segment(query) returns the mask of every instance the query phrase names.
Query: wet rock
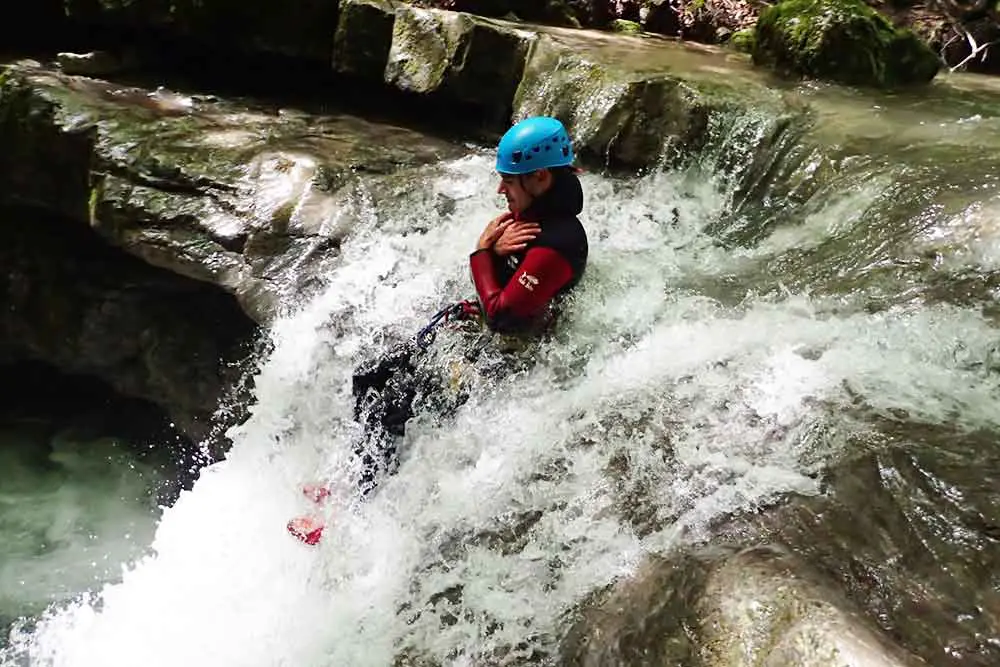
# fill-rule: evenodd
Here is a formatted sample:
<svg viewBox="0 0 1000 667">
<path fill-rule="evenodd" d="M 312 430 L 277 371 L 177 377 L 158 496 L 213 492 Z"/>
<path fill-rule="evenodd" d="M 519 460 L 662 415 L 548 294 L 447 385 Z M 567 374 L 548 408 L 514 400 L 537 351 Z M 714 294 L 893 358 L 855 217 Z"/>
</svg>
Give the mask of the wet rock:
<svg viewBox="0 0 1000 667">
<path fill-rule="evenodd" d="M 562 647 L 564 665 L 651 665 L 674 664 L 713 666 L 790 665 L 805 667 L 912 667 L 921 663 L 897 646 L 846 599 L 797 557 L 768 546 L 733 552 L 718 548 L 647 561 L 634 575 L 599 593 L 581 608 L 580 619 L 567 634 Z"/>
<path fill-rule="evenodd" d="M 383 126 L 346 116 L 312 116 L 236 105 L 167 91 L 120 87 L 105 82 L 67 76 L 29 62 L 6 69 L 0 84 L 0 140 L 6 148 L 0 156 L 0 203 L 32 207 L 90 226 L 108 242 L 153 265 L 216 286 L 235 296 L 241 307 L 257 322 L 268 322 L 280 306 L 291 306 L 320 282 L 349 228 L 317 215 L 334 216 L 335 210 L 321 203 L 334 197 L 339 189 L 362 175 L 386 173 L 460 154 L 458 147 L 395 127 Z"/>
<path fill-rule="evenodd" d="M 531 25 L 441 10 L 417 8 L 381 0 L 343 0 L 334 65 L 342 72 L 435 100 L 470 104 L 490 111 L 484 116 L 493 131 L 502 132 L 511 122 L 535 114 L 555 115 L 567 124 L 585 164 L 631 169 L 649 167 L 668 159 L 689 155 L 705 144 L 713 116 L 743 109 L 780 115 L 787 111 L 780 95 L 766 86 L 746 63 L 721 51 L 708 53 L 656 37 L 580 31 L 549 26 Z M 622 24 L 634 32 L 636 24 Z"/>
<path fill-rule="evenodd" d="M 642 32 L 642 28 L 640 24 L 636 22 L 622 19 L 617 19 L 612 23 L 611 28 L 614 32 L 626 34 L 638 34 Z"/>
<path fill-rule="evenodd" d="M 474 20 L 471 15 L 402 8 L 397 12 L 392 46 L 386 71 L 386 80 L 402 89 L 426 93 L 440 88 L 449 97 L 483 106 L 507 109 L 520 80 L 533 35 L 483 20 Z"/>
<path fill-rule="evenodd" d="M 392 41 L 385 68 L 385 81 L 401 89 L 419 93 L 432 92 L 440 88 L 456 60 L 456 54 L 460 46 L 467 40 L 473 24 L 469 15 L 457 13 L 441 13 L 401 6 L 397 11 L 394 23 Z"/>
<path fill-rule="evenodd" d="M 727 560 L 708 577 L 701 604 L 702 658 L 707 665 L 794 665 L 801 667 L 913 667 L 922 663 L 891 642 L 845 598 L 827 583 L 819 579 L 794 557 L 768 548 L 757 548 L 742 552 Z"/>
<path fill-rule="evenodd" d="M 582 604 L 578 614 L 579 619 L 567 632 L 560 646 L 561 664 L 577 667 L 595 667 L 599 665 L 699 665 L 697 650 L 698 638 L 695 632 L 698 622 L 695 606 L 712 564 L 712 559 L 688 555 L 679 555 L 673 560 L 653 559 L 642 564 L 635 573 L 603 591 L 598 591 Z"/>
<path fill-rule="evenodd" d="M 212 98 L 118 86 L 98 80 L 69 76 L 28 61 L 3 69 L 0 84 L 0 208 L 23 212 L 0 220 L 5 247 L 18 249 L 0 258 L 7 309 L 0 318 L 0 364 L 28 359 L 48 364 L 64 373 L 97 376 L 123 395 L 143 398 L 161 406 L 193 441 L 208 436 L 223 392 L 236 380 L 233 369 L 257 328 L 314 293 L 338 258 L 340 243 L 362 216 L 352 211 L 365 182 L 460 154 L 463 149 L 393 126 L 383 126 L 346 116 L 323 116 L 238 105 Z"/>
<path fill-rule="evenodd" d="M 66 52 L 57 53 L 57 62 L 62 72 L 71 75 L 79 75 L 95 77 L 106 76 L 117 73 L 123 70 L 125 66 L 121 59 L 110 53 L 102 51 L 95 51 L 81 54 Z"/>
<path fill-rule="evenodd" d="M 859 0 L 785 0 L 762 11 L 756 25 L 752 53 L 754 63 L 770 66 L 789 73 L 855 85 L 888 87 L 929 82 L 937 74 L 941 63 L 933 50 L 910 30 L 894 27 L 886 17 Z"/>
<path fill-rule="evenodd" d="M 754 533 L 795 553 L 831 581 L 884 630 L 930 664 L 943 666 L 1000 664 L 1000 649 L 995 638 L 1000 617 L 1000 474 L 1000 454 L 989 431 L 966 433 L 944 426 L 900 421 L 886 422 L 860 438 L 867 453 L 836 465 L 827 473 L 826 492 L 818 497 L 799 497 L 769 511 L 736 522 L 734 534 Z"/>
<path fill-rule="evenodd" d="M 752 69 L 734 58 L 720 69 L 719 58 L 659 38 L 576 31 L 558 27 L 532 26 L 447 11 L 409 7 L 380 0 L 344 0 L 334 65 L 341 71 L 435 99 L 464 102 L 494 111 L 494 130 L 503 131 L 510 121 L 537 114 L 555 115 L 568 125 L 584 163 L 624 168 L 642 168 L 692 153 L 706 142 L 712 116 L 738 109 L 754 109 L 779 115 L 786 112 L 781 96 L 756 82 Z"/>
</svg>

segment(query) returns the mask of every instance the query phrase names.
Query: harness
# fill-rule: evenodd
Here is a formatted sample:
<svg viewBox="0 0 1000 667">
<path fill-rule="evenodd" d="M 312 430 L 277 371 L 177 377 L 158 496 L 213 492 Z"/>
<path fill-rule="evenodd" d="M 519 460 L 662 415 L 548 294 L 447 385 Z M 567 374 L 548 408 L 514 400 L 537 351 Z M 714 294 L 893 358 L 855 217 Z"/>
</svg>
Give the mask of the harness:
<svg viewBox="0 0 1000 667">
<path fill-rule="evenodd" d="M 480 316 L 481 310 L 477 301 L 471 300 L 465 300 L 446 306 L 437 312 L 426 325 L 415 335 L 415 343 L 419 349 L 426 350 L 434 341 L 437 331 L 437 327 L 452 320 L 463 320 L 472 319 Z"/>
</svg>

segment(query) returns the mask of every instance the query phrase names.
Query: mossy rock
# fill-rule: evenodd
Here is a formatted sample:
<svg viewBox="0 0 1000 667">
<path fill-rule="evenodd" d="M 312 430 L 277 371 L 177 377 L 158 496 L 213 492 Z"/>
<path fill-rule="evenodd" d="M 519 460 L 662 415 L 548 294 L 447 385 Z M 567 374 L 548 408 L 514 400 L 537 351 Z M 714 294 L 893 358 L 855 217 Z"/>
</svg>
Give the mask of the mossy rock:
<svg viewBox="0 0 1000 667">
<path fill-rule="evenodd" d="M 743 53 L 752 53 L 755 41 L 753 29 L 745 29 L 734 32 L 727 42 L 727 46 Z"/>
<path fill-rule="evenodd" d="M 343 0 L 336 29 L 333 50 L 333 67 L 338 72 L 357 76 L 371 80 L 379 80 L 383 77 L 393 40 L 396 8 L 389 0 Z"/>
<path fill-rule="evenodd" d="M 859 0 L 786 0 L 764 10 L 757 21 L 751 53 L 756 64 L 771 66 L 783 72 L 852 85 L 883 87 L 895 87 L 929 82 L 940 69 L 940 61 L 930 47 L 909 30 L 894 27 L 887 18 Z"/>
<path fill-rule="evenodd" d="M 611 27 L 612 31 L 614 32 L 626 34 L 641 34 L 643 30 L 640 24 L 636 22 L 623 19 L 617 19 L 612 22 Z"/>
</svg>

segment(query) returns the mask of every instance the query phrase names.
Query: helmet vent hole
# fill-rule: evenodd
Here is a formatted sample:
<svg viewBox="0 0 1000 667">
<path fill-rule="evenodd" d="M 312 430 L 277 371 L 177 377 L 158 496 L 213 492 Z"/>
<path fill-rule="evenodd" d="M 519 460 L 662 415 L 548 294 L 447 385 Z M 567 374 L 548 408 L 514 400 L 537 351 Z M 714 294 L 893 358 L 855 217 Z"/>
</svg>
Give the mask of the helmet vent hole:
<svg viewBox="0 0 1000 667">
<path fill-rule="evenodd" d="M 523 156 L 522 151 L 514 151 L 511 155 L 511 162 L 515 164 L 519 163 L 521 161 Z"/>
<path fill-rule="evenodd" d="M 564 157 L 568 157 L 569 155 L 569 148 L 563 145 L 562 149 L 562 153 Z"/>
</svg>

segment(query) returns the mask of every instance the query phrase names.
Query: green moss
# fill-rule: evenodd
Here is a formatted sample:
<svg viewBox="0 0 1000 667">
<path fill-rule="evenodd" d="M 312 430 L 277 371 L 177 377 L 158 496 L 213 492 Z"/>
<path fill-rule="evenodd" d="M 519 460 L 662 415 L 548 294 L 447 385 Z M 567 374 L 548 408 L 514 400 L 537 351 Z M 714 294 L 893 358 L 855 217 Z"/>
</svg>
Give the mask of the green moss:
<svg viewBox="0 0 1000 667">
<path fill-rule="evenodd" d="M 895 28 L 887 18 L 859 0 L 786 0 L 763 10 L 755 27 L 751 53 L 755 63 L 769 65 L 786 72 L 850 84 L 886 87 L 927 82 L 938 72 L 939 64 L 936 54 L 909 30 Z"/>
<path fill-rule="evenodd" d="M 733 33 L 727 43 L 731 48 L 744 53 L 751 53 L 754 45 L 754 29 L 745 29 Z"/>
<path fill-rule="evenodd" d="M 643 32 L 641 25 L 635 22 L 622 19 L 615 19 L 612 23 L 611 27 L 614 32 L 630 34 L 639 34 Z"/>
</svg>

